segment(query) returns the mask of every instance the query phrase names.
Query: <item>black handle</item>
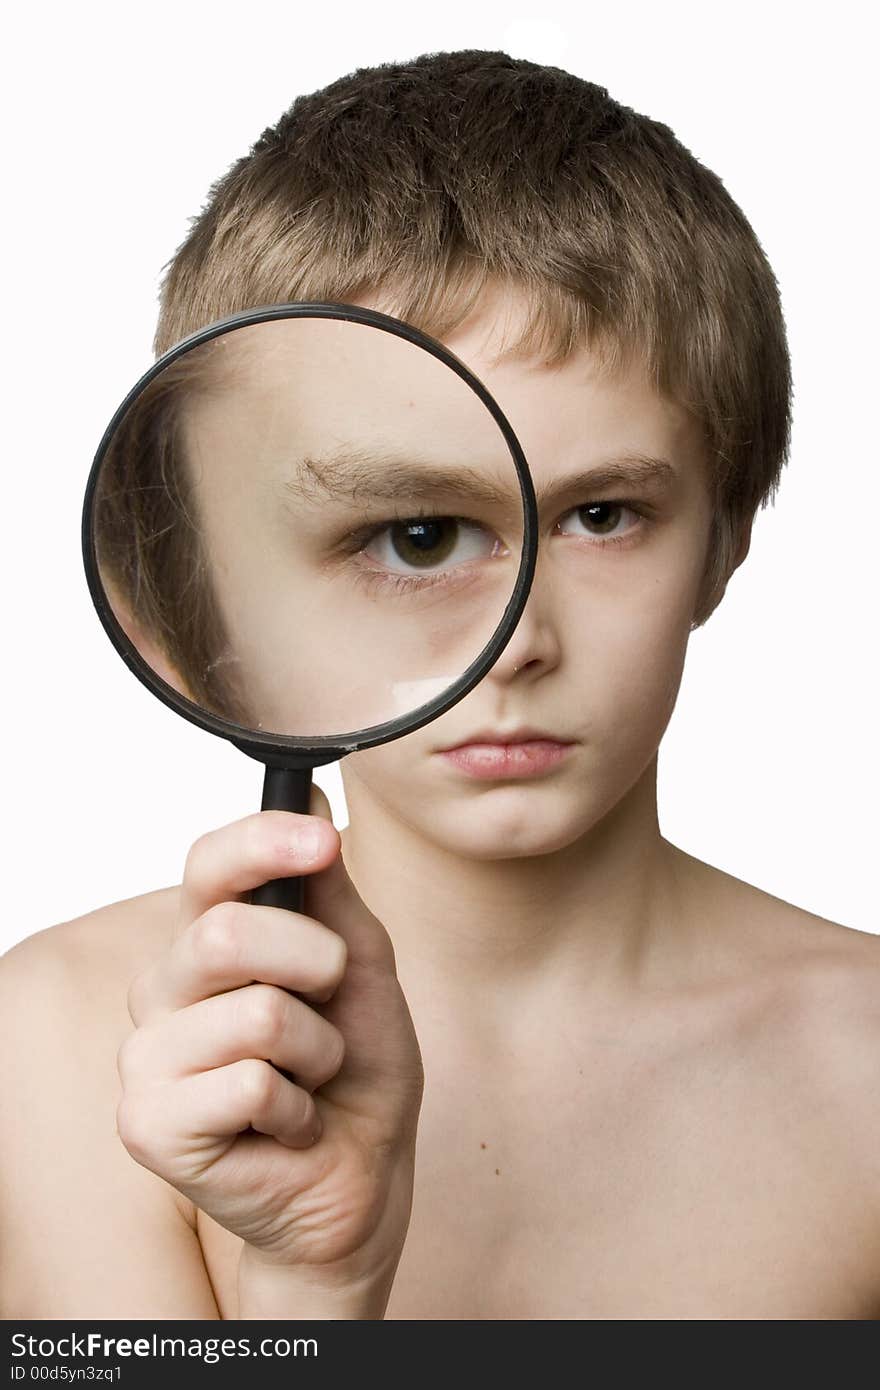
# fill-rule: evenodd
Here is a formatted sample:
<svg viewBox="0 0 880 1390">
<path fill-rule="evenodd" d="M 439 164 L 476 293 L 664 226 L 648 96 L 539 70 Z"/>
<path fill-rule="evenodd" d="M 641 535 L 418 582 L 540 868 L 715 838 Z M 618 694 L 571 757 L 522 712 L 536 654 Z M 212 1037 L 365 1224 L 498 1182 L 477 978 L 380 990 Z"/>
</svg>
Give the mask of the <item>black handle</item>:
<svg viewBox="0 0 880 1390">
<path fill-rule="evenodd" d="M 308 814 L 312 779 L 312 768 L 292 769 L 266 766 L 265 771 L 261 810 L 273 810 L 277 809 Z M 298 876 L 269 881 L 251 891 L 250 900 L 252 904 L 279 907 L 296 912 L 303 912 L 303 878 Z"/>
<path fill-rule="evenodd" d="M 292 769 L 274 767 L 266 765 L 261 809 L 293 811 L 299 813 L 308 813 L 312 776 L 312 768 Z M 269 881 L 252 890 L 248 898 L 252 904 L 279 907 L 295 912 L 303 911 L 303 880 L 300 876 Z M 282 1067 L 275 1067 L 288 1080 L 297 1085 L 297 1078 Z"/>
</svg>

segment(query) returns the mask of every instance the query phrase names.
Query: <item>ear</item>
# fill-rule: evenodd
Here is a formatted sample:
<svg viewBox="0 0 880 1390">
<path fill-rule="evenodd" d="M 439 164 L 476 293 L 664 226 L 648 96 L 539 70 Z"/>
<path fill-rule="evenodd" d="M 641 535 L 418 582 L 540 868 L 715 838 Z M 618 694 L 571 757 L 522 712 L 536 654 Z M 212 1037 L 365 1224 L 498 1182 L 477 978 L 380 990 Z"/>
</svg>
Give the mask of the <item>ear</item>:
<svg viewBox="0 0 880 1390">
<path fill-rule="evenodd" d="M 730 575 L 741 565 L 748 555 L 750 548 L 752 525 L 751 519 L 744 523 L 740 533 L 739 540 L 735 553 L 732 560 L 729 573 Z"/>
<path fill-rule="evenodd" d="M 751 539 L 752 521 L 748 520 L 741 527 L 735 550 L 731 558 L 728 570 L 721 583 L 716 588 L 707 607 L 706 601 L 698 605 L 698 610 L 702 615 L 697 619 L 691 622 L 691 631 L 703 625 L 719 605 L 725 594 L 728 582 L 737 568 L 743 563 L 749 552 Z"/>
</svg>

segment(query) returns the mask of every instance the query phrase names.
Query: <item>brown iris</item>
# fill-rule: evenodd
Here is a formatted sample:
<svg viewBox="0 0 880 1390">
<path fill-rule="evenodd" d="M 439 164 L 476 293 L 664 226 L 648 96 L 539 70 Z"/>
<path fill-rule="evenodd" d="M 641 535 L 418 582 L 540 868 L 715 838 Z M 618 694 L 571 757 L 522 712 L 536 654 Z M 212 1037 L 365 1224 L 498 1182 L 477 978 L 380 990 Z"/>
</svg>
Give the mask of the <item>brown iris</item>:
<svg viewBox="0 0 880 1390">
<path fill-rule="evenodd" d="M 391 539 L 394 550 L 398 557 L 409 565 L 429 567 L 440 563 L 450 555 L 457 541 L 459 529 L 457 521 L 453 518 L 415 518 L 395 523 L 391 528 Z"/>
<path fill-rule="evenodd" d="M 580 518 L 584 525 L 598 526 L 600 530 L 605 529 L 612 530 L 619 519 L 621 505 L 609 502 L 601 502 L 592 504 L 579 508 Z M 610 525 L 608 516 L 597 518 L 594 514 L 595 512 L 611 512 Z"/>
</svg>

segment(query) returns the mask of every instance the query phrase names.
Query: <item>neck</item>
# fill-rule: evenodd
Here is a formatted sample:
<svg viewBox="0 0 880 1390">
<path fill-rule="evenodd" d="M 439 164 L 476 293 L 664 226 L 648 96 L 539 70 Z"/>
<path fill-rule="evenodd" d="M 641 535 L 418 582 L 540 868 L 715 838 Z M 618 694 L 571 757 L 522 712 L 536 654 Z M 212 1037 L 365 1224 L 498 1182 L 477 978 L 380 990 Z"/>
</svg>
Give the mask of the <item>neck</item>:
<svg viewBox="0 0 880 1390">
<path fill-rule="evenodd" d="M 373 797 L 358 777 L 346 774 L 345 787 L 351 824 L 342 832 L 343 859 L 361 898 L 386 927 L 394 945 L 399 977 L 407 994 L 509 1011 L 539 997 L 558 1000 L 631 996 L 648 984 L 662 986 L 673 970 L 692 916 L 686 910 L 687 865 L 695 863 L 661 837 L 656 816 L 656 756 L 639 780 L 617 804 L 573 843 L 548 853 L 517 858 L 469 859 L 425 837 Z"/>
</svg>

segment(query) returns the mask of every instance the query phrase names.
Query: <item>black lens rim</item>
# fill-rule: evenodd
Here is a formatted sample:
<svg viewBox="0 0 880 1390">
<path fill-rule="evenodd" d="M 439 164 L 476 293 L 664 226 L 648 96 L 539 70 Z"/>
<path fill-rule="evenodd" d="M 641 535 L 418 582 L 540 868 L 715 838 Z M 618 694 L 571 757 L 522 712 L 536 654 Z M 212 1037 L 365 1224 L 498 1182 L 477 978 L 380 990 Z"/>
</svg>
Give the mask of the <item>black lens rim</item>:
<svg viewBox="0 0 880 1390">
<path fill-rule="evenodd" d="M 510 640 L 526 602 L 537 562 L 538 518 L 534 488 L 524 452 L 505 414 L 478 377 L 444 345 L 401 319 L 360 306 L 332 302 L 306 301 L 263 306 L 229 315 L 185 337 L 156 360 L 128 392 L 106 427 L 89 472 L 82 512 L 82 554 L 90 596 L 109 639 L 130 670 L 160 700 L 190 722 L 232 742 L 246 752 L 266 763 L 315 765 L 398 738 L 425 725 L 458 703 L 487 673 Z M 362 323 L 411 342 L 444 363 L 474 392 L 493 417 L 506 442 L 517 473 L 523 510 L 523 540 L 520 564 L 512 595 L 493 635 L 481 653 L 446 691 L 407 715 L 343 735 L 302 736 L 262 733 L 214 714 L 179 693 L 152 670 L 116 620 L 99 575 L 93 522 L 94 505 L 101 465 L 119 423 L 139 395 L 166 367 L 193 349 L 236 329 L 275 320 L 302 316 Z"/>
</svg>

